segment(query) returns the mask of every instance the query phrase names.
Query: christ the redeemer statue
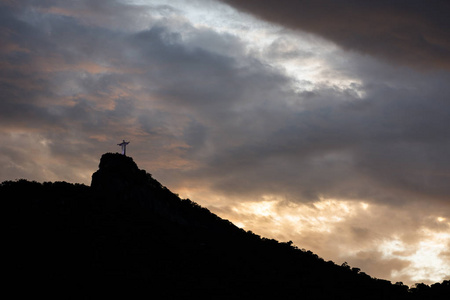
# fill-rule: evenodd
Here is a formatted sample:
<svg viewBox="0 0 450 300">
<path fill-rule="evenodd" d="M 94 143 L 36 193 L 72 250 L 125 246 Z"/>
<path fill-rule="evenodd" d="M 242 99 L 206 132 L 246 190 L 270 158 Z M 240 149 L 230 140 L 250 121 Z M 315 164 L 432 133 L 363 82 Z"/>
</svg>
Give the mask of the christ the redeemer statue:
<svg viewBox="0 0 450 300">
<path fill-rule="evenodd" d="M 125 140 L 123 140 L 123 142 L 119 144 L 116 144 L 122 147 L 122 155 L 126 155 L 126 146 L 131 142 L 125 142 Z"/>
</svg>

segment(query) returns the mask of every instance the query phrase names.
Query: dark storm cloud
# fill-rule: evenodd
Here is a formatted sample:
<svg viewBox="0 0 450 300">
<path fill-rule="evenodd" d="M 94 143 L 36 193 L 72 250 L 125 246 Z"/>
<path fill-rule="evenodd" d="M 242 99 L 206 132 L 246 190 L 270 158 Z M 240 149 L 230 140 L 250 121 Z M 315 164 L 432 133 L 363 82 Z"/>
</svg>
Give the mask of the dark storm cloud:
<svg viewBox="0 0 450 300">
<path fill-rule="evenodd" d="M 209 184 L 214 190 L 231 195 L 246 195 L 250 198 L 281 191 L 296 201 L 311 201 L 323 197 L 338 197 L 371 201 L 393 201 L 401 203 L 406 200 L 431 199 L 446 201 L 449 164 L 448 154 L 450 133 L 446 123 L 449 118 L 447 73 L 430 72 L 426 78 L 406 69 L 374 66 L 370 59 L 355 55 L 350 63 L 332 66 L 343 75 L 348 72 L 362 81 L 347 87 L 318 84 L 309 92 L 297 92 L 292 88 L 293 80 L 283 73 L 246 53 L 244 42 L 237 37 L 194 26 L 175 15 L 155 21 L 151 18 L 160 8 L 153 6 L 139 15 L 149 15 L 147 28 L 140 28 L 138 23 L 128 23 L 135 31 L 122 31 L 111 25 L 112 19 L 97 18 L 96 23 L 84 21 L 86 17 L 80 14 L 91 2 L 62 3 L 52 2 L 35 7 L 5 7 L 1 21 L 4 45 L 14 45 L 2 49 L 2 83 L 1 121 L 4 128 L 38 131 L 53 142 L 48 144 L 50 152 L 61 157 L 71 157 L 87 148 L 99 155 L 105 142 L 115 144 L 110 140 L 133 135 L 137 153 L 145 153 L 144 149 L 152 149 L 153 157 L 163 158 L 170 153 L 170 161 L 183 161 L 191 166 L 187 169 L 162 172 L 162 178 L 170 183 L 185 182 L 195 185 Z M 118 14 L 117 24 L 124 23 L 135 8 L 113 3 L 94 7 L 92 14 Z M 268 51 L 270 57 L 308 57 L 312 54 L 288 48 L 280 38 Z M 365 92 L 363 99 L 356 93 L 358 89 Z"/>
<path fill-rule="evenodd" d="M 263 104 L 255 99 L 248 102 L 250 112 L 236 114 L 231 117 L 246 119 L 245 123 L 230 124 L 226 129 L 232 138 L 223 140 L 219 136 L 210 138 L 219 150 L 207 159 L 210 169 L 205 170 L 205 175 L 214 181 L 215 176 L 210 176 L 217 170 L 226 175 L 217 177 L 216 187 L 230 194 L 249 194 L 249 199 L 259 197 L 253 193 L 285 193 L 298 196 L 305 201 L 316 200 L 321 197 L 335 197 L 396 202 L 431 199 L 447 201 L 450 163 L 448 156 L 450 132 L 446 123 L 450 116 L 450 107 L 445 95 L 450 94 L 450 90 L 441 84 L 449 75 L 438 74 L 424 80 L 410 80 L 411 90 L 392 80 L 389 85 L 373 87 L 374 77 L 363 84 L 363 88 L 367 93 L 364 99 L 360 99 L 355 93 L 337 88 L 319 88 L 311 92 L 292 95 L 279 93 L 279 97 L 292 97 L 298 101 L 292 107 L 281 101 L 268 101 Z M 231 142 L 238 140 L 239 134 L 246 137 L 244 142 L 231 146 Z M 404 70 L 397 75 L 407 76 L 408 70 Z M 242 179 L 236 182 L 236 176 Z"/>
<path fill-rule="evenodd" d="M 142 147 L 147 146 L 144 136 L 148 137 L 157 148 L 152 152 L 161 154 L 175 144 L 185 141 L 187 146 L 175 146 L 184 151 L 190 149 L 186 159 L 201 158 L 202 145 L 197 143 L 212 135 L 232 136 L 229 130 L 240 130 L 229 126 L 240 102 L 253 99 L 253 90 L 270 95 L 268 84 L 288 83 L 288 79 L 253 59 L 247 60 L 242 42 L 229 34 L 218 34 L 208 29 L 196 29 L 188 23 L 184 24 L 184 37 L 174 29 L 181 20 L 168 18 L 154 22 L 150 17 L 147 21 L 152 24 L 148 28 L 125 32 L 110 26 L 110 19 L 98 18 L 97 23 L 85 22 L 85 16 L 78 14 L 89 5 L 86 1 L 71 4 L 49 1 L 20 6 L 2 6 L 3 17 L 0 22 L 3 44 L 1 55 L 2 69 L 1 86 L 2 90 L 1 121 L 6 138 L 12 139 L 13 132 L 31 131 L 36 133 L 41 141 L 48 139 L 51 143 L 44 143 L 53 157 L 69 157 L 88 151 L 99 152 L 103 142 L 128 135 L 136 136 L 135 142 L 141 141 Z M 111 1 L 111 6 L 96 6 L 92 13 L 108 15 L 113 8 L 118 13 L 115 4 Z M 129 21 L 126 12 L 117 22 Z M 156 12 L 154 6 L 147 11 Z M 23 147 L 13 144 L 11 148 Z"/>
<path fill-rule="evenodd" d="M 391 62 L 405 64 L 421 68 L 450 68 L 450 42 L 448 38 L 450 34 L 450 3 L 445 0 L 419 1 L 398 0 L 392 1 L 367 1 L 347 0 L 343 1 L 323 0 L 306 0 L 302 1 L 292 0 L 252 0 L 248 1 L 230 0 L 220 0 L 269 21 L 281 24 L 291 28 L 310 32 L 326 38 L 347 49 L 358 51 L 386 59 Z"/>
<path fill-rule="evenodd" d="M 27 6 L 25 2 L 3 5 L 0 10 L 2 15 L 0 23 L 2 43 L 0 55 L 2 64 L 0 86 L 1 90 L 0 119 L 2 126 L 2 139 L 8 144 L 2 146 L 2 160 L 7 167 L 2 170 L 2 179 L 11 179 L 25 177 L 38 180 L 63 180 L 80 181 L 79 174 L 85 172 L 86 162 L 91 160 L 85 153 L 93 153 L 102 154 L 95 148 L 102 144 L 90 136 L 104 135 L 106 130 L 114 134 L 118 127 L 111 119 L 114 109 L 100 110 L 91 100 L 97 93 L 106 98 L 109 87 L 118 85 L 122 78 L 94 75 L 103 63 L 109 60 L 102 55 L 111 55 L 113 60 L 119 56 L 112 50 L 108 41 L 118 39 L 120 35 L 106 29 L 93 28 L 89 29 L 72 16 L 61 15 L 40 11 L 46 4 L 57 4 L 53 2 L 39 2 L 39 7 Z M 66 166 L 69 160 L 71 167 L 69 171 Z M 53 161 L 47 161 L 50 156 Z"/>
<path fill-rule="evenodd" d="M 290 7 L 285 24 L 321 35 L 343 46 L 374 55 L 378 58 L 333 48 L 320 53 L 321 41 L 310 47 L 303 47 L 283 33 L 258 52 L 245 37 L 219 32 L 215 28 L 196 25 L 187 19 L 181 10 L 168 6 L 134 6 L 115 1 L 55 1 L 0 1 L 0 158 L 0 181 L 24 177 L 33 180 L 63 180 L 88 183 L 102 153 L 118 151 L 117 143 L 123 139 L 132 140 L 128 152 L 139 165 L 176 192 L 191 191 L 207 205 L 209 197 L 221 200 L 217 207 L 223 213 L 251 223 L 270 234 L 283 214 L 289 217 L 303 216 L 311 228 L 297 234 L 298 222 L 282 219 L 280 235 L 287 240 L 296 239 L 322 255 L 340 260 L 349 248 L 354 249 L 351 266 L 364 266 L 364 271 L 384 277 L 409 265 L 405 254 L 393 259 L 382 257 L 378 243 L 392 234 L 406 243 L 417 244 L 421 237 L 416 234 L 422 228 L 445 232 L 450 212 L 448 205 L 450 169 L 450 130 L 447 122 L 450 118 L 448 57 L 430 46 L 420 47 L 407 37 L 412 28 L 443 49 L 447 49 L 436 22 L 446 23 L 428 9 L 413 22 L 417 1 L 404 9 L 386 9 L 386 2 L 343 2 L 340 13 L 334 13 L 334 3 L 328 11 L 317 8 L 329 2 L 302 2 L 305 6 L 294 20 Z M 292 78 L 272 61 L 319 65 L 316 78 L 304 77 Z M 270 215 L 257 216 L 257 211 L 235 212 L 236 198 L 243 207 L 252 201 L 282 200 Z M 428 67 L 428 72 L 379 62 L 380 56 L 413 66 Z M 318 209 L 311 203 L 320 199 L 334 199 L 330 207 Z M 273 8 L 275 22 L 288 3 L 279 1 Z M 349 25 L 343 13 L 362 15 Z M 341 202 L 358 212 L 353 215 L 339 206 Z M 269 1 L 259 1 L 263 15 Z M 394 29 L 404 25 L 404 39 Z M 377 47 L 368 49 L 375 37 L 380 41 Z M 308 90 L 298 88 L 299 81 L 308 85 Z M 238 5 L 253 5 L 253 1 L 242 1 Z M 345 10 L 354 3 L 355 13 Z M 358 201 L 369 203 L 366 211 Z M 442 251 L 441 256 L 448 260 L 448 252 Z M 386 14 L 385 22 L 377 21 Z M 306 44 L 315 39 L 312 34 Z"/>
</svg>

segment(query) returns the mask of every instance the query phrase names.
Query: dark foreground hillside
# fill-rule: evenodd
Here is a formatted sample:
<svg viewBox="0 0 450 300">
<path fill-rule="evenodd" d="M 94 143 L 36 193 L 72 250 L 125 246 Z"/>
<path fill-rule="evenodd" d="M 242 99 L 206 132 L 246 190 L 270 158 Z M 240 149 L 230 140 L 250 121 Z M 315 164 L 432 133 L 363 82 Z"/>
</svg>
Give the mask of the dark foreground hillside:
<svg viewBox="0 0 450 300">
<path fill-rule="evenodd" d="M 228 221 L 220 218 L 190 200 L 182 200 L 137 166 L 131 158 L 117 154 L 104 154 L 101 159 L 98 171 L 93 174 L 91 187 L 60 182 L 42 184 L 23 180 L 3 182 L 0 186 L 0 197 L 7 226 L 5 263 L 6 285 L 13 293 L 14 298 L 41 296 L 48 298 L 68 299 L 138 298 L 153 299 L 188 298 L 217 299 L 257 299 L 262 297 L 276 299 L 449 299 L 450 281 L 430 286 L 420 285 L 410 291 L 406 286 L 372 278 L 357 269 L 326 262 L 310 251 L 302 251 L 291 245 L 263 238 L 238 228 Z"/>
</svg>

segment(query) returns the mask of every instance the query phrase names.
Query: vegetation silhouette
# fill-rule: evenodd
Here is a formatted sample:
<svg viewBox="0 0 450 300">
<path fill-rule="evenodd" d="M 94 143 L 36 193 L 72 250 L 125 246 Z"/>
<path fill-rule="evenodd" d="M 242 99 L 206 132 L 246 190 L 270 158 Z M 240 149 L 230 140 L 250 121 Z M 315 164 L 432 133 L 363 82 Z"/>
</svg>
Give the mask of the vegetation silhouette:
<svg viewBox="0 0 450 300">
<path fill-rule="evenodd" d="M 44 295 L 48 298 L 84 299 L 114 297 L 154 297 L 158 299 L 184 298 L 219 299 L 254 299 L 259 297 L 293 299 L 449 299 L 450 281 L 429 285 L 419 284 L 411 288 L 402 284 L 374 278 L 345 263 L 340 266 L 331 261 L 325 261 L 312 252 L 297 248 L 291 241 L 284 243 L 262 237 L 239 228 L 188 199 L 182 199 L 162 185 L 144 170 L 139 169 L 131 157 L 106 152 L 101 158 L 98 171 L 93 174 L 91 186 L 61 182 L 31 182 L 26 180 L 6 181 L 0 184 L 0 196 L 3 202 L 8 232 L 6 239 L 8 285 L 18 298 L 34 295 Z"/>
</svg>

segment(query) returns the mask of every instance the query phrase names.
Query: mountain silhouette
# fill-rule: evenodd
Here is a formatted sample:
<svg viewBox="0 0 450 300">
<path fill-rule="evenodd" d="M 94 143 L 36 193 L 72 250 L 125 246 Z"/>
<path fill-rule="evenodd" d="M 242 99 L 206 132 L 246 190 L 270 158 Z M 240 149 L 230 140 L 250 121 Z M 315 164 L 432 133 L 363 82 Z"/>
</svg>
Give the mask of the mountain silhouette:
<svg viewBox="0 0 450 300">
<path fill-rule="evenodd" d="M 0 186 L 0 191 L 7 228 L 5 248 L 7 286 L 16 298 L 39 296 L 62 299 L 136 298 L 173 299 L 256 299 L 260 298 L 283 299 L 449 299 L 450 281 L 429 285 L 419 284 L 410 289 L 404 285 L 374 278 L 346 264 L 340 266 L 331 261 L 325 261 L 310 251 L 301 250 L 291 244 L 264 238 L 239 228 L 188 199 L 182 199 L 162 185 L 144 170 L 140 170 L 132 158 L 120 154 L 106 153 L 101 157 L 99 168 L 92 176 L 91 186 L 58 182 L 5 181 Z"/>
</svg>

